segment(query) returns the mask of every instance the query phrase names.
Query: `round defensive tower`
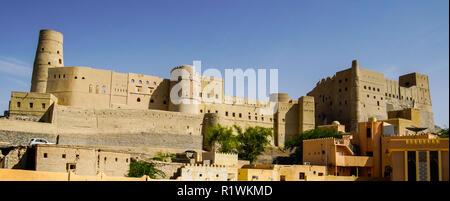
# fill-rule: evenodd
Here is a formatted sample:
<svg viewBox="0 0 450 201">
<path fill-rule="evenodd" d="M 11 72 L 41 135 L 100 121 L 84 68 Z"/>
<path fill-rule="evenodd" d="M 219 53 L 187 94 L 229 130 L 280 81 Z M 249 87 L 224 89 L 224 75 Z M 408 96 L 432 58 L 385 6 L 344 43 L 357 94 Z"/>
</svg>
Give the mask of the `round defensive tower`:
<svg viewBox="0 0 450 201">
<path fill-rule="evenodd" d="M 39 36 L 38 46 L 36 52 L 33 70 L 32 80 L 31 87 L 31 92 L 35 92 L 44 93 L 46 92 L 48 73 L 48 67 L 64 67 L 63 56 L 63 37 L 62 33 L 52 30 L 41 30 Z"/>
<path fill-rule="evenodd" d="M 198 110 L 201 100 L 199 94 L 201 89 L 200 81 L 200 77 L 196 74 L 194 66 L 188 65 L 182 65 L 171 70 L 171 99 L 169 106 L 169 111 L 175 111 L 185 113 L 194 114 L 198 114 Z M 180 98 L 181 103 L 177 104 L 173 103 L 172 100 L 174 94 L 172 94 L 172 88 L 175 94 L 177 91 Z M 176 84 L 178 88 L 173 88 Z"/>
</svg>

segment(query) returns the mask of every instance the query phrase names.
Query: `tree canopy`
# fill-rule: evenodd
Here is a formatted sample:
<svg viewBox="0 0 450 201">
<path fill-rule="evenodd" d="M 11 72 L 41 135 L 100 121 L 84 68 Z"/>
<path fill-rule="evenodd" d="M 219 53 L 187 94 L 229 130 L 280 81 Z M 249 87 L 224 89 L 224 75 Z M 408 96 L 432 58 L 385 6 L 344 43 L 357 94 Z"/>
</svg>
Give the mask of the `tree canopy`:
<svg viewBox="0 0 450 201">
<path fill-rule="evenodd" d="M 155 179 L 158 177 L 156 176 L 165 177 L 165 173 L 160 170 L 156 168 L 154 163 L 152 163 L 144 161 L 131 161 L 130 164 L 130 168 L 128 174 L 125 176 L 132 177 L 141 177 L 145 175 L 148 175 L 150 178 Z"/>
<path fill-rule="evenodd" d="M 257 156 L 264 152 L 264 147 L 270 144 L 268 137 L 272 135 L 272 129 L 257 126 L 255 127 L 248 127 L 244 130 L 240 127 L 236 125 L 232 127 L 228 127 L 218 124 L 214 126 L 209 128 L 207 132 L 207 136 L 205 138 L 205 144 L 213 148 L 213 150 L 217 150 L 221 152 L 230 153 L 238 153 L 239 158 L 244 160 L 248 160 L 253 163 L 257 158 Z M 236 131 L 237 135 L 233 135 L 233 127 Z"/>
<path fill-rule="evenodd" d="M 234 127 L 237 131 L 238 134 L 237 137 L 239 143 L 237 148 L 240 159 L 249 160 L 252 164 L 263 151 L 264 153 L 264 148 L 270 144 L 268 137 L 272 135 L 272 128 L 266 128 L 257 126 L 255 127 L 247 127 L 244 132 L 240 127 L 235 125 Z"/>
<path fill-rule="evenodd" d="M 215 125 L 215 126 L 208 128 L 206 138 L 205 136 L 205 141 L 206 145 L 211 147 L 212 149 L 213 150 L 217 150 L 216 149 L 221 152 L 228 153 L 232 153 L 236 151 L 237 143 L 236 137 L 233 135 L 233 131 L 232 128 L 222 126 L 219 124 Z"/>
<path fill-rule="evenodd" d="M 439 137 L 440 138 L 449 138 L 449 128 L 444 128 L 440 130 L 437 134 Z"/>
</svg>

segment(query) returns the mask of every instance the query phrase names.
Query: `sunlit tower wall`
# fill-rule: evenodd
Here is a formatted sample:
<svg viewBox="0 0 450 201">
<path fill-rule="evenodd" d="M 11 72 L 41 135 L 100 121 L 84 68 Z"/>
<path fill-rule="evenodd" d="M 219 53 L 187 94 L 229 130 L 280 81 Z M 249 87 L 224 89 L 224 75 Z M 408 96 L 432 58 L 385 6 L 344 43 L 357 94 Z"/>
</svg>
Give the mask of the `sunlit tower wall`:
<svg viewBox="0 0 450 201">
<path fill-rule="evenodd" d="M 48 74 L 48 67 L 64 67 L 63 54 L 63 37 L 62 33 L 52 30 L 41 30 L 39 34 L 39 40 L 34 63 L 32 79 L 31 84 L 31 92 L 45 93 L 47 84 Z"/>
<path fill-rule="evenodd" d="M 183 66 L 176 67 L 171 71 L 171 78 L 178 76 L 177 81 L 171 81 L 170 89 L 172 90 L 173 87 L 178 84 L 181 85 L 182 89 L 178 91 L 178 95 L 182 101 L 181 103 L 175 104 L 170 100 L 169 107 L 169 111 L 173 111 L 192 114 L 198 114 L 199 106 L 201 102 L 201 97 L 199 96 L 200 92 L 201 85 L 200 81 L 201 77 L 195 70 L 195 66 L 185 65 L 181 65 Z M 177 70 L 183 70 L 183 76 L 177 72 L 178 75 L 172 75 Z"/>
</svg>

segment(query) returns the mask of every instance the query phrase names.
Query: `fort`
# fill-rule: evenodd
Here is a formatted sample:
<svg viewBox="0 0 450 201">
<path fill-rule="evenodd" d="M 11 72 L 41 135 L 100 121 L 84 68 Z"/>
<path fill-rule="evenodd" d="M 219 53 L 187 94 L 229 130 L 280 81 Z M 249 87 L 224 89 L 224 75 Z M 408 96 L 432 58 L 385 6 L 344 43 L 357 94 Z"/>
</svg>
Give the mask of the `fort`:
<svg viewBox="0 0 450 201">
<path fill-rule="evenodd" d="M 372 117 L 379 119 L 388 119 L 388 114 L 390 114 L 389 118 L 403 118 L 411 120 L 411 115 L 401 115 L 402 112 L 394 112 L 406 110 L 412 108 L 417 109 L 418 113 L 417 117 L 421 123 L 415 126 L 427 128 L 430 130 L 434 130 L 434 124 L 429 84 L 428 76 L 417 73 L 412 73 L 400 76 L 398 81 L 387 79 L 382 73 L 360 68 L 357 60 L 353 60 L 351 68 L 337 72 L 333 77 L 329 77 L 318 82 L 315 88 L 307 94 L 313 96 L 315 101 L 315 124 L 320 125 L 329 124 L 333 121 L 338 120 L 343 124 L 348 126 L 348 131 L 356 132 L 358 127 L 358 122 L 363 122 Z"/>
<path fill-rule="evenodd" d="M 31 83 L 30 92 L 12 92 L 8 110 L 0 120 L 0 180 L 59 180 L 64 181 L 93 180 L 104 181 L 108 180 L 153 181 L 147 176 L 136 178 L 124 177 L 130 169 L 130 163 L 139 160 L 149 160 L 157 152 L 177 153 L 176 161 L 159 161 L 154 164 L 166 175 L 164 179 L 183 181 L 343 181 L 370 180 L 417 181 L 448 181 L 448 139 L 442 139 L 433 134 L 435 130 L 428 77 L 417 72 L 400 76 L 398 81 L 387 79 L 382 73 L 360 68 L 357 60 L 352 61 L 351 68 L 337 72 L 332 78 L 323 79 L 306 95 L 293 100 L 287 93 L 270 94 L 268 102 L 224 94 L 224 79 L 201 75 L 193 65 L 183 65 L 175 67 L 170 71 L 169 79 L 148 75 L 129 73 L 119 73 L 109 70 L 77 66 L 64 66 L 63 49 L 63 34 L 52 30 L 40 30 Z M 257 126 L 273 129 L 273 136 L 270 140 L 271 146 L 263 154 L 264 162 L 253 164 L 239 159 L 236 153 L 219 153 L 203 144 L 207 129 L 217 124 L 242 127 Z M 278 164 L 274 157 L 282 156 L 275 150 L 283 150 L 286 140 L 305 131 L 316 127 L 341 132 L 343 136 L 303 140 L 302 164 Z M 56 144 L 26 146 L 31 138 L 43 138 Z M 275 113 L 268 114 L 263 110 L 275 104 Z M 185 150 L 195 150 L 190 158 Z"/>
<path fill-rule="evenodd" d="M 208 127 L 217 124 L 228 126 L 237 125 L 245 128 L 249 126 L 259 126 L 273 129 L 272 146 L 284 147 L 286 139 L 319 125 L 327 125 L 336 120 L 347 126 L 333 125 L 349 132 L 357 132 L 358 122 L 365 121 L 370 117 L 385 119 L 397 117 L 411 120 L 412 124 L 418 127 L 434 128 L 428 77 L 418 73 L 414 73 L 401 76 L 398 82 L 384 78 L 384 74 L 360 68 L 357 60 L 353 61 L 351 68 L 338 72 L 331 78 L 321 80 L 314 89 L 306 95 L 294 100 L 286 93 L 271 94 L 275 99 L 263 101 L 224 95 L 224 79 L 204 76 L 191 65 L 183 65 L 175 67 L 170 71 L 169 77 L 179 79 L 169 79 L 148 75 L 129 73 L 118 73 L 113 71 L 79 66 L 64 66 L 63 49 L 63 34 L 52 30 L 40 30 L 31 83 L 30 92 L 12 92 L 6 118 L 0 118 L 0 141 L 16 145 L 24 145 L 33 137 L 44 138 L 58 144 L 68 145 L 113 147 L 117 149 L 150 152 L 156 150 L 177 151 L 189 149 L 200 151 L 208 148 L 203 145 L 203 138 Z M 183 101 L 178 104 L 171 102 L 171 91 L 178 84 L 183 88 L 177 92 Z M 269 115 L 260 111 L 269 105 L 276 99 L 276 113 Z M 180 77 L 179 70 L 184 73 Z"/>
</svg>

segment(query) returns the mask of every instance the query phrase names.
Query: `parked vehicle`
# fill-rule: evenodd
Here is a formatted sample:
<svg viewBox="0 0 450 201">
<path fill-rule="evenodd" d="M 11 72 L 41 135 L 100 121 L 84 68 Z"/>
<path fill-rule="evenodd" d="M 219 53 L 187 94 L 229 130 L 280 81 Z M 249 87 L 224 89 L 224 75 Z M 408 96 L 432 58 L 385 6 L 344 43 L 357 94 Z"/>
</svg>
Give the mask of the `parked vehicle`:
<svg viewBox="0 0 450 201">
<path fill-rule="evenodd" d="M 36 144 L 55 144 L 53 143 L 52 143 L 44 139 L 38 138 L 32 138 L 29 143 L 30 146 Z"/>
</svg>

